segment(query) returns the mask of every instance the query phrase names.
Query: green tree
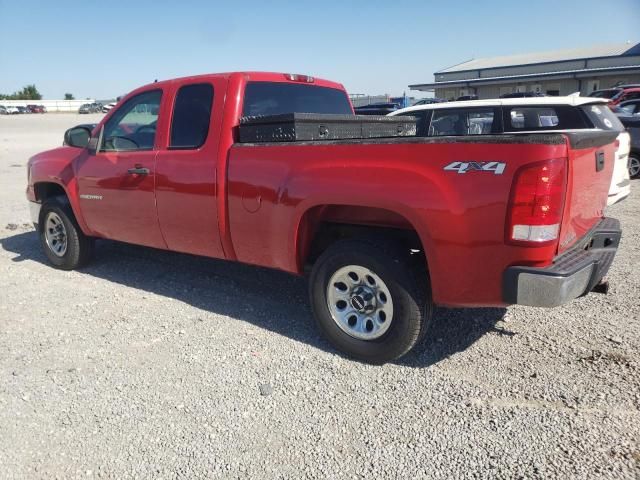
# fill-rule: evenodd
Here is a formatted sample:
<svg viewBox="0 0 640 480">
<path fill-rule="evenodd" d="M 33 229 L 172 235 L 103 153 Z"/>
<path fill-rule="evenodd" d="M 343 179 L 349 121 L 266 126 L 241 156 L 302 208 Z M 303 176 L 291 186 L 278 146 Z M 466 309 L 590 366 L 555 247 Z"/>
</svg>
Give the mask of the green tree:
<svg viewBox="0 0 640 480">
<path fill-rule="evenodd" d="M 24 87 L 20 94 L 23 97 L 20 99 L 33 100 L 38 100 L 42 99 L 42 96 L 37 89 L 35 85 L 36 84 L 31 84 Z"/>
<path fill-rule="evenodd" d="M 64 95 L 64 99 L 67 100 L 73 100 L 75 99 L 73 95 L 74 94 L 69 93 L 65 93 Z"/>
<path fill-rule="evenodd" d="M 0 94 L 0 99 L 17 100 L 38 100 L 42 99 L 42 95 L 39 92 L 34 84 L 23 87 L 22 91 L 15 92 L 12 94 Z"/>
</svg>

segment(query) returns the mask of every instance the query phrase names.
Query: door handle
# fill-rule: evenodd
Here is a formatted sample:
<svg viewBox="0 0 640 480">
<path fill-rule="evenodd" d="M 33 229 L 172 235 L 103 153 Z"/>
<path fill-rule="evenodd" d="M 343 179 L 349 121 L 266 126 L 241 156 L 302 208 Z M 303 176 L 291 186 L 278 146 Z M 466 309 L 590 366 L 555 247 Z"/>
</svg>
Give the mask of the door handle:
<svg viewBox="0 0 640 480">
<path fill-rule="evenodd" d="M 128 174 L 144 175 L 148 175 L 151 171 L 147 168 L 145 168 L 140 165 L 137 165 L 133 168 L 131 168 L 127 170 Z"/>
</svg>

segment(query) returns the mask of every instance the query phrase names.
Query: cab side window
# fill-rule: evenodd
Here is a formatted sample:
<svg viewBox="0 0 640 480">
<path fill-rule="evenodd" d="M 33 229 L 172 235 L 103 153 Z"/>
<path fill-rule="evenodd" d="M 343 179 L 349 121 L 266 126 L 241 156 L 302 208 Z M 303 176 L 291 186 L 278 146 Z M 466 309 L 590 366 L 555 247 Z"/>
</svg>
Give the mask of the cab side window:
<svg viewBox="0 0 640 480">
<path fill-rule="evenodd" d="M 205 143 L 209 130 L 214 92 L 212 85 L 208 84 L 194 84 L 181 87 L 176 96 L 172 120 L 169 149 L 197 149 Z"/>
<path fill-rule="evenodd" d="M 154 147 L 157 123 L 162 93 L 161 89 L 141 93 L 126 101 L 105 124 L 102 142 L 100 146 L 100 151 L 127 151 L 150 150 Z"/>
</svg>

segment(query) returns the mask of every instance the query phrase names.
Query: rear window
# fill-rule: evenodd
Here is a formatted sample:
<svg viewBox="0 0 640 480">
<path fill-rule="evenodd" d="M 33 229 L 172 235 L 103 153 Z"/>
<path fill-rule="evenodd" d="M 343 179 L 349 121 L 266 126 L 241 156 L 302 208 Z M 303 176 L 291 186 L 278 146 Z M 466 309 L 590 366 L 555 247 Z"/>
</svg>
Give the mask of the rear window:
<svg viewBox="0 0 640 480">
<path fill-rule="evenodd" d="M 610 110 L 608 106 L 599 104 L 597 105 L 585 105 L 580 107 L 592 123 L 595 128 L 606 130 L 624 131 L 624 127 L 615 114 Z"/>
<path fill-rule="evenodd" d="M 495 116 L 493 108 L 475 108 L 473 109 L 434 109 L 428 133 L 429 136 L 472 135 L 486 135 L 491 134 L 494 129 L 494 118 Z"/>
<path fill-rule="evenodd" d="M 275 115 L 289 113 L 349 114 L 353 114 L 349 100 L 345 92 L 337 89 L 312 85 L 274 82 L 250 82 L 246 85 L 243 112 L 243 116 Z"/>
<path fill-rule="evenodd" d="M 516 106 L 503 109 L 504 130 L 507 132 L 530 131 L 560 130 L 581 129 L 590 127 L 578 109 L 574 107 L 564 105 L 548 106 L 546 105 L 542 106 Z"/>
</svg>

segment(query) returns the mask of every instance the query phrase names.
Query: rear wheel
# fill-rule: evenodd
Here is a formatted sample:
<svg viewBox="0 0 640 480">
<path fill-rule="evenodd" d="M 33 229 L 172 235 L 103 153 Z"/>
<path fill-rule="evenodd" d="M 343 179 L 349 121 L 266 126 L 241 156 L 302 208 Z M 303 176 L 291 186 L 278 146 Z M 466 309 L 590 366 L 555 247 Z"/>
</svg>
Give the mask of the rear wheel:
<svg viewBox="0 0 640 480">
<path fill-rule="evenodd" d="M 631 153 L 629 156 L 628 169 L 629 167 L 629 174 L 631 178 L 635 178 L 640 176 L 640 155 L 637 153 Z"/>
<path fill-rule="evenodd" d="M 424 335 L 432 314 L 432 309 L 428 281 L 421 281 L 415 277 L 416 270 L 409 261 L 408 253 L 395 246 L 359 240 L 345 240 L 336 243 L 327 249 L 314 264 L 310 281 L 310 296 L 316 322 L 321 330 L 335 347 L 348 355 L 369 363 L 380 364 L 399 358 L 410 350 Z M 419 269 L 423 272 L 426 280 L 426 271 Z"/>
<path fill-rule="evenodd" d="M 48 259 L 54 267 L 65 270 L 71 270 L 79 268 L 86 264 L 92 255 L 94 243 L 93 239 L 84 235 L 79 227 L 69 204 L 64 198 L 55 197 L 45 201 L 40 212 L 38 227 L 41 244 Z"/>
</svg>

